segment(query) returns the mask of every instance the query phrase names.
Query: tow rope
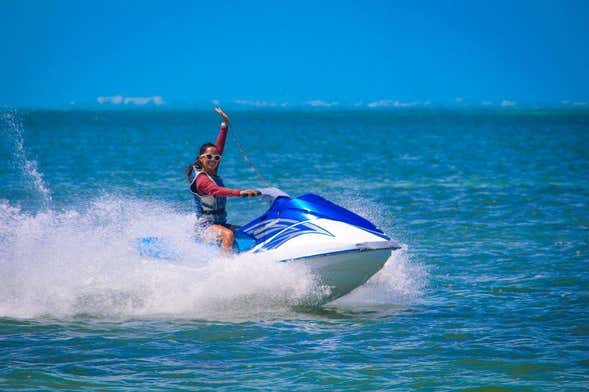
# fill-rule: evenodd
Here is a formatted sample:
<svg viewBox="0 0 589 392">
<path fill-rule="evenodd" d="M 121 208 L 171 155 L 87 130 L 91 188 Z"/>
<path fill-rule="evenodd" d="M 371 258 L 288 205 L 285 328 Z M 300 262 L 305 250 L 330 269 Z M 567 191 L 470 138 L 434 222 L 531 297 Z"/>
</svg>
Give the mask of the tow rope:
<svg viewBox="0 0 589 392">
<path fill-rule="evenodd" d="M 230 132 L 231 134 L 233 139 L 238 147 L 239 150 L 241 154 L 244 159 L 253 170 L 255 173 L 260 179 L 263 182 L 268 186 L 272 186 L 272 184 L 265 179 L 262 175 L 257 169 L 248 157 L 243 147 L 240 142 L 234 129 Z"/>
</svg>

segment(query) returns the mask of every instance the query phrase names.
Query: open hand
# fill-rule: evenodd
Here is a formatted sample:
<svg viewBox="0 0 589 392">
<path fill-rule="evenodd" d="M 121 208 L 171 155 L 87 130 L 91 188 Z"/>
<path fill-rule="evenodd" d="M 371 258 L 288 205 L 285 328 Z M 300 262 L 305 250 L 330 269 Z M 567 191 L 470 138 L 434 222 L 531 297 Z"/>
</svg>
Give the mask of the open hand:
<svg viewBox="0 0 589 392">
<path fill-rule="evenodd" d="M 227 114 L 223 112 L 223 111 L 220 107 L 216 107 L 214 110 L 221 116 L 224 122 L 228 124 L 229 122 L 229 118 Z"/>
</svg>

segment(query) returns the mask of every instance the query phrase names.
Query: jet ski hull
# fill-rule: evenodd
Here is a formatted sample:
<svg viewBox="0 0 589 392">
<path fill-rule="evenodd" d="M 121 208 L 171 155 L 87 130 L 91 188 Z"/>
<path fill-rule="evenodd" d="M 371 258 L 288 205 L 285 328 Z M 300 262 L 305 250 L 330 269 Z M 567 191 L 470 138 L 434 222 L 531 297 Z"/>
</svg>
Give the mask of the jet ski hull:
<svg viewBox="0 0 589 392">
<path fill-rule="evenodd" d="M 393 249 L 383 249 L 357 250 L 335 252 L 323 255 L 319 255 L 286 261 L 292 263 L 303 263 L 317 278 L 321 285 L 328 287 L 330 293 L 323 299 L 326 302 L 342 297 L 362 285 L 382 268 L 392 254 Z"/>
<path fill-rule="evenodd" d="M 329 288 L 329 293 L 324 300 L 328 302 L 344 295 L 363 284 L 382 268 L 391 255 L 392 251 L 400 248 L 399 244 L 380 232 L 325 217 L 304 216 L 307 220 L 293 223 L 289 219 L 270 217 L 253 226 L 243 228 L 238 232 L 243 235 L 257 236 L 265 239 L 250 249 L 243 252 L 283 262 L 302 264 L 315 276 L 320 284 Z"/>
</svg>

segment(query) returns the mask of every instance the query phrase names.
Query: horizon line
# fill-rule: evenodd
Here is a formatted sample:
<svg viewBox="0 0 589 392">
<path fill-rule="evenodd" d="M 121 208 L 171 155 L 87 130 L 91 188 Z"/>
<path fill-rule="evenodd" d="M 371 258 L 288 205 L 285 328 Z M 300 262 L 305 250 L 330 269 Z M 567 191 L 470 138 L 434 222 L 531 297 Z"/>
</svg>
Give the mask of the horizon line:
<svg viewBox="0 0 589 392">
<path fill-rule="evenodd" d="M 460 111 L 499 112 L 523 112 L 547 110 L 566 112 L 589 112 L 589 106 L 539 105 L 527 105 L 503 107 L 499 106 L 487 106 L 479 105 L 461 106 L 441 105 L 402 107 L 377 107 L 379 108 L 349 106 L 327 107 L 294 106 L 284 107 L 253 107 L 222 105 L 224 109 L 236 112 L 311 112 L 392 112 L 433 112 L 440 111 L 456 112 Z M 214 106 L 191 105 L 139 106 L 104 106 L 98 105 L 90 106 L 12 106 L 0 105 L 0 112 L 13 111 L 38 111 L 73 112 L 77 111 L 108 112 L 158 112 L 191 111 L 205 112 L 213 110 Z"/>
<path fill-rule="evenodd" d="M 154 109 L 163 110 L 186 109 L 206 109 L 218 106 L 241 110 L 336 110 L 340 109 L 349 110 L 370 110 L 435 109 L 518 109 L 553 109 L 557 108 L 578 109 L 589 108 L 589 100 L 581 99 L 558 99 L 530 101 L 518 101 L 514 99 L 500 99 L 496 100 L 482 99 L 475 100 L 458 97 L 446 101 L 419 100 L 404 101 L 397 99 L 391 99 L 344 101 L 316 99 L 292 102 L 281 100 L 267 100 L 233 99 L 225 101 L 220 99 L 200 100 L 168 100 L 159 95 L 149 96 L 131 96 L 116 95 L 112 96 L 99 96 L 91 101 L 78 101 L 72 100 L 67 103 L 50 103 L 33 105 L 23 104 L 12 105 L 6 104 L 0 104 L 0 108 L 8 108 L 26 110 L 58 109 L 63 110 L 90 109 L 95 110 Z"/>
</svg>

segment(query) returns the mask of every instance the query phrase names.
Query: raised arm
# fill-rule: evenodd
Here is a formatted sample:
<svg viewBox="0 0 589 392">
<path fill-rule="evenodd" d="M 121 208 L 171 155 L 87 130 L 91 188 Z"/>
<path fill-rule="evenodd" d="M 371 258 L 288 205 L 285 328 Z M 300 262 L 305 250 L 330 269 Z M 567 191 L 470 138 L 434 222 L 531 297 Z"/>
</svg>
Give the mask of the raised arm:
<svg viewBox="0 0 589 392">
<path fill-rule="evenodd" d="M 214 109 L 219 115 L 222 119 L 223 122 L 221 124 L 219 133 L 215 144 L 216 144 L 219 154 L 223 154 L 224 149 L 228 131 L 229 123 L 229 117 L 223 112 L 221 108 L 218 107 Z"/>
</svg>

